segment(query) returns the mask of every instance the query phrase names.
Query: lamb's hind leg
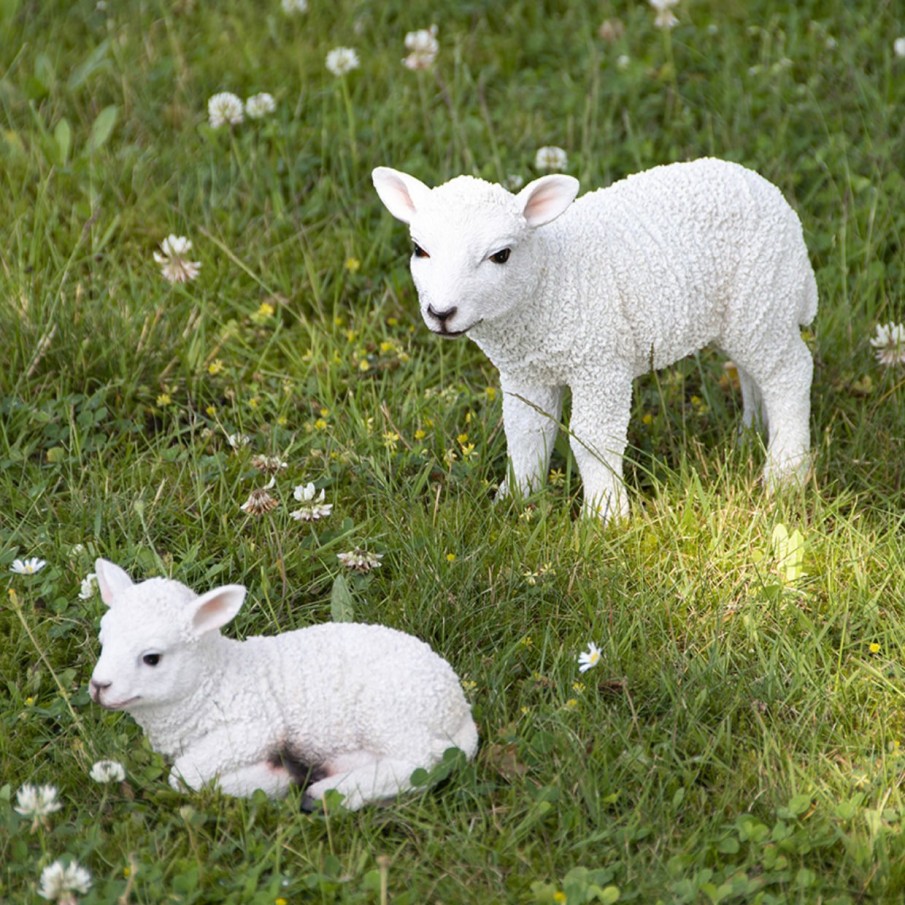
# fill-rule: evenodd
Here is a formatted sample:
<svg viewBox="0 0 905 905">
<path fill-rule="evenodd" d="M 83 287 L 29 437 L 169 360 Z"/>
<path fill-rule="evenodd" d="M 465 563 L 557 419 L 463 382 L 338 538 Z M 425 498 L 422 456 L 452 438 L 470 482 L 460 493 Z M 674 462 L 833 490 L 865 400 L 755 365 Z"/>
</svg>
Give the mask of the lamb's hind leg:
<svg viewBox="0 0 905 905">
<path fill-rule="evenodd" d="M 411 788 L 411 775 L 421 764 L 397 758 L 379 757 L 370 752 L 360 751 L 343 755 L 327 765 L 330 775 L 307 787 L 302 806 L 310 811 L 332 788 L 344 795 L 343 806 L 350 810 L 357 810 L 367 803 L 387 799 Z"/>
<path fill-rule="evenodd" d="M 753 428 L 760 428 L 766 430 L 767 426 L 764 422 L 760 392 L 755 382 L 745 369 L 735 362 L 735 367 L 738 375 L 741 391 L 743 408 L 741 432 Z"/>
<path fill-rule="evenodd" d="M 784 351 L 770 362 L 745 362 L 741 366 L 754 382 L 761 397 L 762 413 L 768 435 L 767 459 L 763 477 L 768 487 L 773 487 L 789 479 L 802 481 L 805 477 L 810 464 L 809 448 L 810 444 L 809 418 L 810 414 L 810 392 L 813 369 L 813 362 L 810 352 L 800 336 L 794 336 Z"/>
</svg>

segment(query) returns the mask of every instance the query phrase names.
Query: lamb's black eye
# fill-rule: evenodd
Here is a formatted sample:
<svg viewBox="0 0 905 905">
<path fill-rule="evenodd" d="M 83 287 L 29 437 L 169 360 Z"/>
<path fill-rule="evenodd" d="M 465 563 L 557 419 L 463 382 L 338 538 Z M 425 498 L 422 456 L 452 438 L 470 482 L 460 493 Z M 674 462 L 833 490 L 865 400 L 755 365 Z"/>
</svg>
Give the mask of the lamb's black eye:
<svg viewBox="0 0 905 905">
<path fill-rule="evenodd" d="M 422 258 L 430 258 L 429 254 L 419 245 L 417 243 L 413 243 L 413 253 L 415 257 Z"/>
<path fill-rule="evenodd" d="M 142 662 L 146 665 L 153 667 L 159 664 L 162 655 L 157 653 L 148 653 L 142 656 Z"/>
<path fill-rule="evenodd" d="M 509 259 L 511 252 L 511 248 L 505 248 L 489 256 L 491 261 L 497 264 L 505 264 Z"/>
</svg>

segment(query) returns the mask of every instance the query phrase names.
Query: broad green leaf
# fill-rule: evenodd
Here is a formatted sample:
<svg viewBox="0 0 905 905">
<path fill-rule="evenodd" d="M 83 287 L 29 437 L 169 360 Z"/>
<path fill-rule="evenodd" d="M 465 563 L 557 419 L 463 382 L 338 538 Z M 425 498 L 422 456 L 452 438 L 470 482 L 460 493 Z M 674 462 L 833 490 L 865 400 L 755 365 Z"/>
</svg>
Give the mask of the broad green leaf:
<svg viewBox="0 0 905 905">
<path fill-rule="evenodd" d="M 784 524 L 780 523 L 774 527 L 771 539 L 774 556 L 776 560 L 780 574 L 787 584 L 793 583 L 805 575 L 803 567 L 804 553 L 804 537 L 797 528 L 790 533 Z"/>
<path fill-rule="evenodd" d="M 335 622 L 354 622 L 354 599 L 344 576 L 338 575 L 334 581 L 331 592 L 331 619 Z"/>
<path fill-rule="evenodd" d="M 64 118 L 59 121 L 54 130 L 54 138 L 56 142 L 58 154 L 58 161 L 61 165 L 65 165 L 68 161 L 71 148 L 71 129 L 67 120 Z"/>
<path fill-rule="evenodd" d="M 71 73 L 67 82 L 69 90 L 75 90 L 81 86 L 91 75 L 105 64 L 109 47 L 109 40 L 104 40 L 94 49 L 84 62 L 77 66 Z"/>
<path fill-rule="evenodd" d="M 102 110 L 95 119 L 85 146 L 85 153 L 91 155 L 106 143 L 112 132 L 118 117 L 118 106 L 110 105 Z"/>
</svg>

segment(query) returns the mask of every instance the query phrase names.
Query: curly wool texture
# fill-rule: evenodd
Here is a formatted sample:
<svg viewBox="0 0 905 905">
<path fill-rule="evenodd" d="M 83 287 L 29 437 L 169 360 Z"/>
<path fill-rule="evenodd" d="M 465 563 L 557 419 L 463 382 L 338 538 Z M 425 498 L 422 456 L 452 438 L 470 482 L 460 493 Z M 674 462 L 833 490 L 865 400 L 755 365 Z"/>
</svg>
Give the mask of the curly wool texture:
<svg viewBox="0 0 905 905">
<path fill-rule="evenodd" d="M 760 420 L 770 434 L 765 474 L 770 483 L 803 474 L 808 466 L 811 357 L 800 336 L 800 327 L 811 322 L 817 310 L 817 289 L 798 218 L 774 185 L 743 166 L 713 158 L 653 168 L 572 202 L 578 182 L 567 176 L 541 177 L 514 196 L 500 186 L 461 176 L 432 190 L 412 177 L 381 166 L 373 172 L 375 187 L 392 214 L 410 225 L 412 237 L 423 253 L 412 258 L 412 270 L 426 324 L 441 336 L 469 335 L 500 370 L 511 474 L 521 492 L 533 489 L 546 474 L 566 387 L 572 392 L 571 441 L 584 486 L 586 512 L 605 517 L 628 509 L 621 480 L 633 378 L 712 345 L 733 359 L 740 373 L 746 426 Z"/>
<path fill-rule="evenodd" d="M 157 578 L 133 585 L 122 570 L 100 559 L 96 566 L 101 594 L 110 608 L 101 621 L 102 652 L 91 679 L 91 697 L 108 708 L 127 710 L 145 731 L 154 749 L 175 761 L 170 783 L 197 788 L 213 779 L 225 793 L 244 797 L 259 788 L 275 798 L 284 794 L 293 782 L 305 786 L 308 807 L 334 787 L 345 795 L 345 805 L 353 809 L 410 788 L 412 771 L 437 765 L 448 748 L 460 748 L 470 758 L 477 747 L 477 730 L 456 674 L 427 644 L 405 633 L 379 625 L 329 623 L 267 637 L 252 637 L 240 642 L 220 635 L 219 626 L 233 617 L 245 595 L 242 587 L 230 586 L 199 596 L 178 582 Z"/>
</svg>

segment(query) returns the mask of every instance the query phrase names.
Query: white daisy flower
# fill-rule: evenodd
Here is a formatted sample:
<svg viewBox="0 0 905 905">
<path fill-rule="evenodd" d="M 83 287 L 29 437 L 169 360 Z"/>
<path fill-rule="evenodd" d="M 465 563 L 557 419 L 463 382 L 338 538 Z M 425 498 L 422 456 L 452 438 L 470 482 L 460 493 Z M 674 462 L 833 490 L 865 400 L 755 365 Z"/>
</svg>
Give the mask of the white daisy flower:
<svg viewBox="0 0 905 905">
<path fill-rule="evenodd" d="M 282 9 L 286 14 L 305 13 L 308 9 L 308 0 L 281 0 L 281 5 Z"/>
<path fill-rule="evenodd" d="M 405 46 L 409 53 L 402 61 L 405 66 L 412 70 L 422 70 L 429 69 L 433 64 L 439 50 L 439 44 L 436 37 L 438 28 L 435 24 L 428 29 L 423 29 L 407 33 L 405 37 Z"/>
<path fill-rule="evenodd" d="M 325 64 L 328 70 L 335 76 L 340 77 L 359 67 L 360 63 L 357 53 L 354 49 L 345 47 L 338 47 L 331 50 L 327 55 Z"/>
<path fill-rule="evenodd" d="M 79 594 L 79 599 L 85 600 L 90 599 L 93 595 L 96 587 L 97 577 L 95 573 L 89 573 L 81 582 L 81 586 Z"/>
<path fill-rule="evenodd" d="M 602 652 L 600 648 L 591 641 L 588 646 L 588 650 L 580 653 L 578 657 L 579 671 L 583 673 L 597 665 L 601 658 Z"/>
<path fill-rule="evenodd" d="M 885 366 L 890 367 L 905 363 L 905 325 L 891 322 L 884 325 L 877 325 L 875 337 L 871 338 L 870 343 L 875 348 L 877 360 Z"/>
<path fill-rule="evenodd" d="M 90 888 L 92 882 L 90 872 L 73 860 L 66 866 L 59 859 L 42 870 L 38 894 L 44 899 L 66 905 L 76 905 L 77 901 L 76 894 L 86 894 Z"/>
<path fill-rule="evenodd" d="M 218 128 L 224 125 L 235 125 L 243 122 L 244 114 L 244 107 L 240 97 L 230 92 L 221 92 L 212 96 L 208 101 L 208 116 L 211 127 Z"/>
<path fill-rule="evenodd" d="M 46 566 L 46 561 L 36 557 L 32 557 L 24 560 L 15 559 L 9 569 L 16 574 L 29 575 L 35 574 Z"/>
<path fill-rule="evenodd" d="M 300 521 L 315 521 L 328 516 L 332 513 L 333 505 L 324 502 L 325 492 L 322 488 L 318 495 L 314 483 L 310 482 L 308 484 L 295 486 L 293 494 L 294 498 L 305 505 L 290 514 L 293 519 Z"/>
<path fill-rule="evenodd" d="M 678 5 L 679 0 L 649 0 L 649 4 L 656 10 L 657 14 L 654 23 L 655 27 L 670 29 L 679 24 L 679 21 L 672 12 L 672 8 Z"/>
<path fill-rule="evenodd" d="M 245 114 L 252 119 L 259 119 L 271 114 L 275 111 L 276 107 L 275 101 L 271 94 L 265 92 L 256 94 L 248 98 L 245 103 Z"/>
<path fill-rule="evenodd" d="M 367 572 L 374 568 L 380 567 L 383 554 L 375 553 L 370 553 L 359 548 L 355 548 L 354 550 L 343 553 L 337 554 L 338 560 L 345 566 L 355 571 Z"/>
<path fill-rule="evenodd" d="M 545 146 L 538 149 L 535 156 L 535 168 L 541 170 L 564 170 L 568 164 L 568 157 L 565 150 L 556 146 Z"/>
<path fill-rule="evenodd" d="M 61 809 L 62 805 L 57 799 L 57 789 L 52 785 L 37 786 L 30 784 L 25 784 L 17 792 L 15 811 L 24 817 L 33 819 L 31 829 L 33 833 L 41 824 L 47 826 L 49 815 Z"/>
<path fill-rule="evenodd" d="M 198 276 L 201 266 L 200 262 L 188 260 L 188 255 L 192 247 L 192 243 L 187 237 L 170 234 L 160 243 L 160 252 L 154 251 L 153 256 L 155 261 L 161 268 L 161 272 L 165 279 L 172 283 L 182 283 L 192 281 Z"/>
</svg>

